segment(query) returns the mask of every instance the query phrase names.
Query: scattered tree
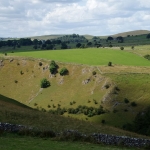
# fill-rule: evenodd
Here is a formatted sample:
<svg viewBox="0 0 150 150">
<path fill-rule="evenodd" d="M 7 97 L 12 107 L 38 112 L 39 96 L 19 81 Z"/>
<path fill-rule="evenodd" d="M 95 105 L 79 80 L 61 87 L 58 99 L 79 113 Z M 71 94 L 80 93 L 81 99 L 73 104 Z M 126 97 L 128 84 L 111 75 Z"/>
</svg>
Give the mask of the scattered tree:
<svg viewBox="0 0 150 150">
<path fill-rule="evenodd" d="M 121 50 L 124 50 L 124 47 L 120 47 Z"/>
<path fill-rule="evenodd" d="M 108 62 L 108 66 L 112 66 L 112 62 Z"/>
<path fill-rule="evenodd" d="M 44 77 L 41 81 L 41 88 L 46 88 L 50 86 L 50 82 L 45 78 Z"/>
<path fill-rule="evenodd" d="M 61 69 L 60 74 L 61 76 L 65 75 L 70 71 L 66 70 L 68 69 L 64 67 L 64 68 Z"/>
</svg>

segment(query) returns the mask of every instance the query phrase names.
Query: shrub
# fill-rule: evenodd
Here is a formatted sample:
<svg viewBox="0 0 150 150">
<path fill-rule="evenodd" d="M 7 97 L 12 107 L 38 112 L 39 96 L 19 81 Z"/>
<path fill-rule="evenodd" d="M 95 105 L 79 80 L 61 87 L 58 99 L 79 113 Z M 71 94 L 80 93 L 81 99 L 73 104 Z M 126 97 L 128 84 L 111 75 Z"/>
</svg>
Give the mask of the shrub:
<svg viewBox="0 0 150 150">
<path fill-rule="evenodd" d="M 129 101 L 126 97 L 124 100 L 125 103 L 129 103 Z"/>
<path fill-rule="evenodd" d="M 150 60 L 150 55 L 148 54 L 143 57 L 147 59 Z"/>
<path fill-rule="evenodd" d="M 92 74 L 95 75 L 96 75 L 96 71 L 93 71 Z"/>
<path fill-rule="evenodd" d="M 108 84 L 106 84 L 105 87 L 107 89 L 111 86 Z"/>
<path fill-rule="evenodd" d="M 124 47 L 120 47 L 121 50 L 124 50 Z"/>
<path fill-rule="evenodd" d="M 39 104 L 35 103 L 34 102 L 34 106 L 37 106 Z"/>
<path fill-rule="evenodd" d="M 62 76 L 67 74 L 68 72 L 67 67 L 66 69 L 65 67 L 61 69 L 60 74 Z"/>
<path fill-rule="evenodd" d="M 18 83 L 18 81 L 16 80 L 13 82 Z"/>
<path fill-rule="evenodd" d="M 136 106 L 138 105 L 134 102 L 131 102 L 131 106 L 135 107 Z"/>
<path fill-rule="evenodd" d="M 112 62 L 108 62 L 108 66 L 112 66 Z"/>
<path fill-rule="evenodd" d="M 39 66 L 42 66 L 42 62 L 39 62 Z"/>
<path fill-rule="evenodd" d="M 131 46 L 132 51 L 134 48 L 134 46 Z"/>
<path fill-rule="evenodd" d="M 41 88 L 46 88 L 50 86 L 50 82 L 45 78 L 44 77 L 41 81 Z"/>
<path fill-rule="evenodd" d="M 52 75 L 53 74 L 57 73 L 58 66 L 53 59 L 50 64 L 50 68 L 49 69 Z"/>
<path fill-rule="evenodd" d="M 104 124 L 105 122 L 105 120 L 102 120 L 101 123 Z"/>
<path fill-rule="evenodd" d="M 22 69 L 20 72 L 21 76 L 23 73 Z"/>
</svg>

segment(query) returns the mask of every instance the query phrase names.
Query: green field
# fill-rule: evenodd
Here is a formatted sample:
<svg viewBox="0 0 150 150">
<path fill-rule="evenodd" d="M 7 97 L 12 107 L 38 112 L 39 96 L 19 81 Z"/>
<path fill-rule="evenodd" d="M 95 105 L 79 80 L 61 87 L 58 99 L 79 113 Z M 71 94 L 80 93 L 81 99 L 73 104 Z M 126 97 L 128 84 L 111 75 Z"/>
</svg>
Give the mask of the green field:
<svg viewBox="0 0 150 150">
<path fill-rule="evenodd" d="M 60 62 L 75 63 L 79 64 L 96 65 L 107 65 L 109 61 L 113 63 L 114 65 L 118 65 L 137 66 L 150 66 L 150 62 L 142 57 L 139 56 L 135 54 L 128 52 L 119 50 L 105 49 L 100 48 L 102 49 L 90 48 L 92 49 L 80 49 L 62 50 L 51 51 L 53 50 L 46 51 L 42 51 L 26 52 L 21 52 L 9 53 L 8 56 L 22 56 L 29 57 L 40 58 L 59 61 Z"/>
<path fill-rule="evenodd" d="M 110 146 L 106 146 L 102 145 L 94 144 L 79 142 L 68 142 L 62 141 L 64 142 L 58 141 L 53 141 L 50 139 L 35 138 L 27 137 L 22 137 L 11 135 L 7 136 L 0 137 L 0 149 L 3 150 L 38 150 L 121 150 L 134 150 L 137 148 L 128 148 L 122 147 Z"/>
</svg>

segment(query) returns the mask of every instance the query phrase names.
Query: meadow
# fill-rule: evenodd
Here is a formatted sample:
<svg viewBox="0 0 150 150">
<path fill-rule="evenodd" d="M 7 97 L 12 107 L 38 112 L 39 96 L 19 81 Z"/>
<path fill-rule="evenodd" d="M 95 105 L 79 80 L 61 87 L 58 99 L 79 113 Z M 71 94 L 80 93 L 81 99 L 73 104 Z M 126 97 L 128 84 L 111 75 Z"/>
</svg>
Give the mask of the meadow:
<svg viewBox="0 0 150 150">
<path fill-rule="evenodd" d="M 137 148 L 129 148 L 113 146 L 105 146 L 101 144 L 100 145 L 96 144 L 85 143 L 81 142 L 75 142 L 67 141 L 69 142 L 63 141 L 64 142 L 59 141 L 55 141 L 50 139 L 43 138 L 45 139 L 40 138 L 24 137 L 16 136 L 12 135 L 9 135 L 5 136 L 1 136 L 0 139 L 0 149 L 5 150 L 27 150 L 25 149 L 32 150 L 34 149 L 39 150 L 94 150 L 121 150 L 119 149 L 126 150 L 134 150 Z"/>
<path fill-rule="evenodd" d="M 51 50 L 43 51 L 19 52 L 15 51 L 14 53 L 8 53 L 8 56 L 17 56 L 30 57 L 42 59 L 53 60 L 61 62 L 70 63 L 80 64 L 93 65 L 107 65 L 109 61 L 113 63 L 113 65 L 117 65 L 136 66 L 150 66 L 150 62 L 142 57 L 141 57 L 136 54 L 125 51 L 119 50 L 116 49 L 116 50 L 108 48 L 89 48 L 87 49 L 80 49 L 62 50 Z"/>
</svg>

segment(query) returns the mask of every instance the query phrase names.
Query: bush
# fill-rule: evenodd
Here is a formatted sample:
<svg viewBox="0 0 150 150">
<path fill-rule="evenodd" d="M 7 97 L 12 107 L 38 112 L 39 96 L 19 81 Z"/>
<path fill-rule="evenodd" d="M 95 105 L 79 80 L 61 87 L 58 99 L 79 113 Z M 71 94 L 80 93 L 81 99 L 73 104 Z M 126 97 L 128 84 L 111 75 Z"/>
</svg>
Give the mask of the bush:
<svg viewBox="0 0 150 150">
<path fill-rule="evenodd" d="M 42 66 L 42 62 L 39 62 L 39 66 Z"/>
<path fill-rule="evenodd" d="M 129 103 L 129 101 L 126 97 L 124 100 L 125 103 Z"/>
<path fill-rule="evenodd" d="M 52 75 L 53 74 L 57 73 L 58 66 L 53 59 L 50 64 L 50 68 L 49 69 Z"/>
<path fill-rule="evenodd" d="M 41 88 L 46 88 L 50 86 L 50 82 L 45 78 L 44 77 L 41 81 Z"/>
<path fill-rule="evenodd" d="M 121 50 L 124 50 L 124 47 L 120 47 Z"/>
<path fill-rule="evenodd" d="M 104 124 L 105 122 L 105 120 L 102 120 L 101 123 Z"/>
<path fill-rule="evenodd" d="M 96 71 L 93 71 L 92 74 L 95 75 L 96 75 Z"/>
<path fill-rule="evenodd" d="M 108 62 L 108 66 L 112 66 L 112 62 Z"/>
<path fill-rule="evenodd" d="M 20 72 L 21 76 L 23 73 L 22 69 Z"/>
<path fill-rule="evenodd" d="M 134 102 L 131 102 L 131 106 L 135 107 L 136 106 L 138 105 Z"/>
<path fill-rule="evenodd" d="M 150 60 L 150 55 L 148 54 L 143 57 L 147 59 Z"/>
<path fill-rule="evenodd" d="M 13 82 L 18 83 L 18 81 L 16 80 Z"/>
<path fill-rule="evenodd" d="M 65 67 L 61 69 L 60 74 L 62 76 L 67 74 L 68 72 L 67 67 L 66 69 Z"/>
</svg>

